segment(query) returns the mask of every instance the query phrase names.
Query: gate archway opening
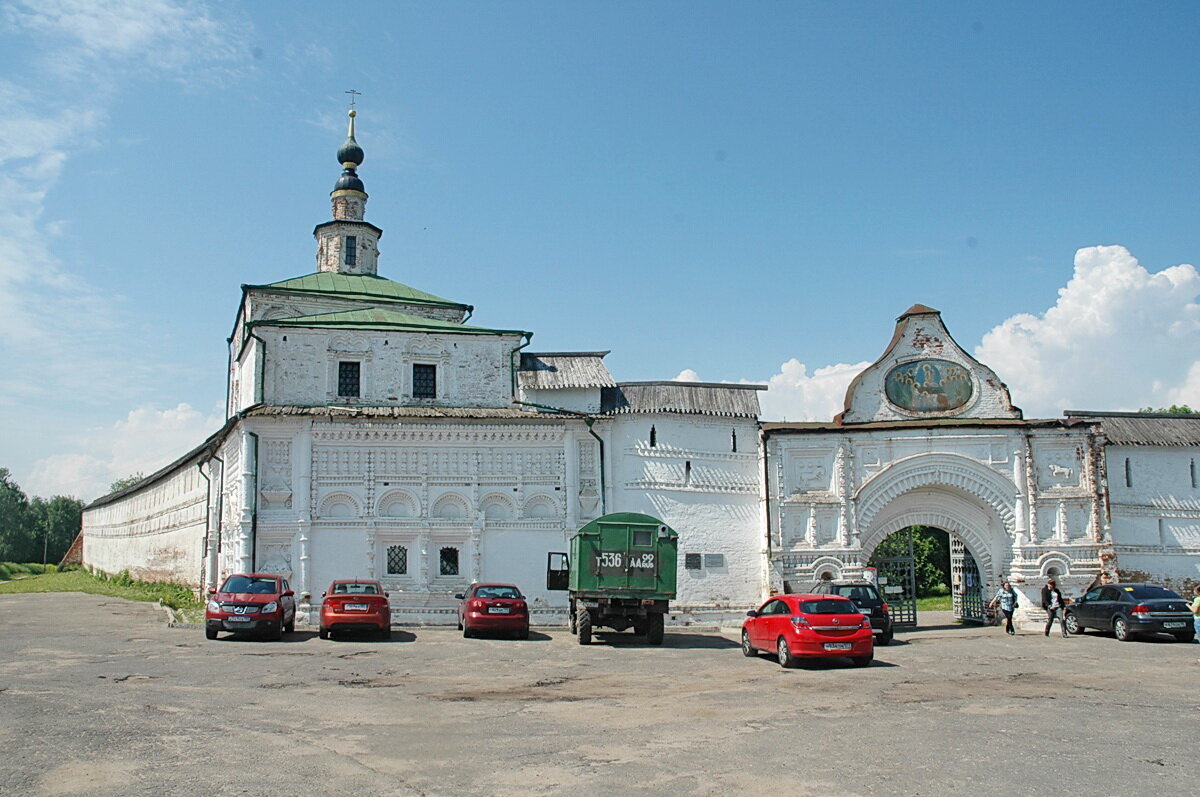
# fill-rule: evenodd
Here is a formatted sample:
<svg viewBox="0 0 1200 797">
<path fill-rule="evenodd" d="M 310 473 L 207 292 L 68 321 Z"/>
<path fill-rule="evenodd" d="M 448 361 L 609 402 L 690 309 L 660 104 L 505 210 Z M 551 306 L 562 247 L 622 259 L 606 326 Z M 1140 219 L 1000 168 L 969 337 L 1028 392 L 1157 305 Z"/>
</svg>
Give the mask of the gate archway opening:
<svg viewBox="0 0 1200 797">
<path fill-rule="evenodd" d="M 875 568 L 879 587 L 890 608 L 894 624 L 899 627 L 916 627 L 918 623 L 918 600 L 931 599 L 936 604 L 939 599 L 945 599 L 945 609 L 952 610 L 956 619 L 971 622 L 986 623 L 985 579 L 967 541 L 955 532 L 932 526 L 910 525 L 896 530 L 880 540 L 869 556 L 868 565 Z"/>
</svg>

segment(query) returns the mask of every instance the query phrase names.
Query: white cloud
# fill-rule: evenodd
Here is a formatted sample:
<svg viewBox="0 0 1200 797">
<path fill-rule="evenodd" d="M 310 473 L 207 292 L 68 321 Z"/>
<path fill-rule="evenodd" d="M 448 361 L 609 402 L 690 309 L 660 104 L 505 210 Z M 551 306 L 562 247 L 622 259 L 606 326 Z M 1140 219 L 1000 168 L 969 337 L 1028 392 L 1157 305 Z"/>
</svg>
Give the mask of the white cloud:
<svg viewBox="0 0 1200 797">
<path fill-rule="evenodd" d="M 1073 277 L 1059 292 L 1057 303 L 1040 315 L 1018 314 L 986 333 L 974 356 L 993 368 L 1010 387 L 1015 403 L 1024 409 L 1027 417 L 1058 417 L 1064 409 L 1128 410 L 1179 403 L 1200 404 L 1200 273 L 1191 265 L 1177 265 L 1152 274 L 1122 246 L 1095 246 L 1077 251 Z"/>
<path fill-rule="evenodd" d="M 696 371 L 692 369 L 684 369 L 675 377 L 670 381 L 693 382 L 698 382 L 702 381 Z"/>
<path fill-rule="evenodd" d="M 106 493 L 111 482 L 139 472 L 148 475 L 173 461 L 196 446 L 219 428 L 224 419 L 216 407 L 209 415 L 196 410 L 185 402 L 171 409 L 138 408 L 108 428 L 82 432 L 76 451 L 51 455 L 34 463 L 29 483 L 22 486 L 30 493 L 38 495 L 68 494 L 90 500 Z"/>
<path fill-rule="evenodd" d="M 794 358 L 781 365 L 781 372 L 768 379 L 768 390 L 759 394 L 763 420 L 771 421 L 829 421 L 838 413 L 842 411 L 846 389 L 855 376 L 870 363 L 839 364 L 817 368 L 810 376 L 806 365 Z"/>
</svg>

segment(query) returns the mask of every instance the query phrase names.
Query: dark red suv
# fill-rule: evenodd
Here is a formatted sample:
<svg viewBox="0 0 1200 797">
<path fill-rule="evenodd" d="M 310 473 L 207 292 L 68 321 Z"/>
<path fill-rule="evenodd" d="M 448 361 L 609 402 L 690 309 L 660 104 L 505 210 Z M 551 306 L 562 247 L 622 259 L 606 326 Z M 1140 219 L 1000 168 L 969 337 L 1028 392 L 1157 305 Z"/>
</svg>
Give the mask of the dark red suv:
<svg viewBox="0 0 1200 797">
<path fill-rule="evenodd" d="M 227 577 L 219 590 L 210 589 L 206 610 L 206 638 L 215 639 L 220 631 L 257 634 L 266 638 L 279 640 L 284 632 L 294 632 L 295 614 L 295 599 L 286 579 L 274 574 L 235 574 Z"/>
</svg>

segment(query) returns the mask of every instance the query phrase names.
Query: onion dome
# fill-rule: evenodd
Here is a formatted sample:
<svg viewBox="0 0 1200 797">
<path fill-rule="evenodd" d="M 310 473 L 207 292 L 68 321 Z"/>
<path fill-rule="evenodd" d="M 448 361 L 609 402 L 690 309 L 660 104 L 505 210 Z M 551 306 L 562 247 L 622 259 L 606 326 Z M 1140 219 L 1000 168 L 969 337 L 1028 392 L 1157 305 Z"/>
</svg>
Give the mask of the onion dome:
<svg viewBox="0 0 1200 797">
<path fill-rule="evenodd" d="M 364 161 L 364 152 L 355 139 L 355 124 L 356 110 L 350 109 L 349 114 L 348 137 L 337 152 L 338 161 L 343 167 L 343 172 L 335 184 L 334 191 L 349 190 L 365 193 L 365 186 L 356 173 L 356 167 Z"/>
</svg>

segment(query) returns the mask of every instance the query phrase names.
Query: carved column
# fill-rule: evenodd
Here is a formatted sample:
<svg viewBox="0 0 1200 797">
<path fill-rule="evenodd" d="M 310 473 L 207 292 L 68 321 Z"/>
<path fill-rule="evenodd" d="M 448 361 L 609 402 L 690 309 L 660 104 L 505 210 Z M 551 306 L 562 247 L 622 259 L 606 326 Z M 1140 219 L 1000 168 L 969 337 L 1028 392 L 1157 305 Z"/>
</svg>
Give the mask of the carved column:
<svg viewBox="0 0 1200 797">
<path fill-rule="evenodd" d="M 818 542 L 817 535 L 816 508 L 814 503 L 807 504 L 807 516 L 805 532 L 805 539 L 809 546 L 816 547 Z"/>
<path fill-rule="evenodd" d="M 295 507 L 297 511 L 297 533 L 299 544 L 299 558 L 300 562 L 298 587 L 303 605 L 311 605 L 311 569 L 310 536 L 312 518 L 311 501 L 313 459 L 312 454 L 312 434 L 311 425 L 298 433 L 295 439 L 293 463 L 294 493 Z"/>
<path fill-rule="evenodd" d="M 1029 532 L 1029 544 L 1036 544 L 1038 540 L 1038 521 L 1037 474 L 1031 445 L 1028 437 L 1026 437 L 1024 454 L 1025 460 L 1025 487 L 1028 498 Z"/>
<path fill-rule="evenodd" d="M 839 522 L 838 537 L 840 544 L 845 548 L 859 545 L 859 531 L 854 527 L 851 500 L 854 480 L 853 467 L 854 456 L 850 445 L 844 441 L 839 444 L 835 462 L 836 481 L 839 504 Z"/>
<path fill-rule="evenodd" d="M 242 464 L 240 476 L 242 485 L 241 496 L 239 569 L 243 572 L 254 572 L 254 552 L 253 548 L 254 520 L 254 502 L 257 489 L 255 482 L 256 460 L 254 448 L 254 441 L 249 431 L 243 427 L 241 436 Z"/>
</svg>

